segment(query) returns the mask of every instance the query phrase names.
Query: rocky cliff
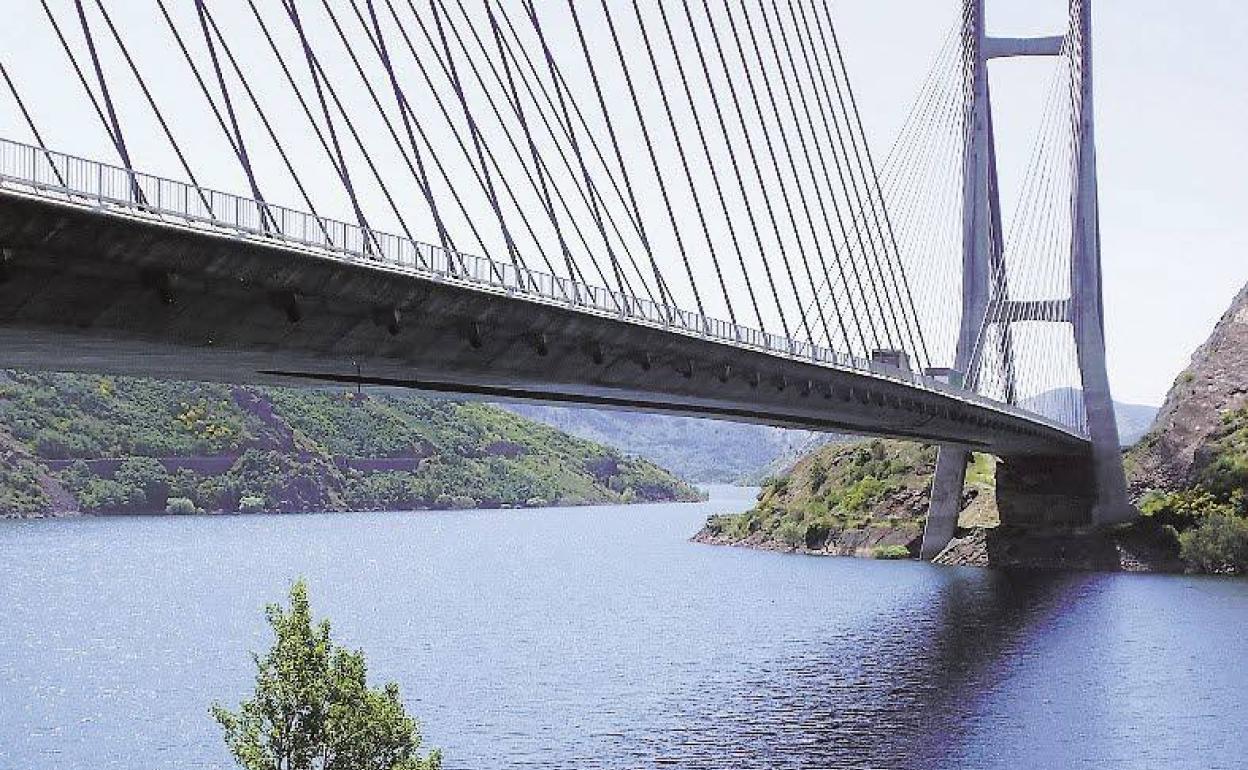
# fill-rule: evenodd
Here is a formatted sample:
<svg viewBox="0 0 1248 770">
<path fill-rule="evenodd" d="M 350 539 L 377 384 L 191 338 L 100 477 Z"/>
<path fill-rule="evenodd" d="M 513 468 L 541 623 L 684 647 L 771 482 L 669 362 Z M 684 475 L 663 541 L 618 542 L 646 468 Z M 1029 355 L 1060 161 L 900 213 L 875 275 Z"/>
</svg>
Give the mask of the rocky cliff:
<svg viewBox="0 0 1248 770">
<path fill-rule="evenodd" d="M 1206 342 L 1195 351 L 1188 366 L 1176 379 L 1151 429 L 1128 455 L 1128 471 L 1133 490 L 1141 496 L 1150 491 L 1176 491 L 1190 489 L 1207 481 L 1210 469 L 1232 451 L 1237 424 L 1244 422 L 1248 403 L 1248 288 L 1247 284 L 1239 293 Z"/>
<path fill-rule="evenodd" d="M 1139 507 L 1146 518 L 1178 535 L 1181 556 L 1188 569 L 1204 572 L 1248 574 L 1248 286 L 1243 287 L 1208 339 L 1193 355 L 1189 366 L 1177 377 L 1151 430 L 1126 457 L 1128 476 Z"/>
</svg>

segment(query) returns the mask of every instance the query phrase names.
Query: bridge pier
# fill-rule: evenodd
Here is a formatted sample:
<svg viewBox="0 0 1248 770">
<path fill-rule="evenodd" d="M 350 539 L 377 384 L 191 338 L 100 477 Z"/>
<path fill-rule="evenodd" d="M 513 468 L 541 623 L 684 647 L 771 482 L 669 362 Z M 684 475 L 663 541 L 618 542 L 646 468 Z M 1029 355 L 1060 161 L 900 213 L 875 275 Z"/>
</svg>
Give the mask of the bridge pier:
<svg viewBox="0 0 1248 770">
<path fill-rule="evenodd" d="M 999 458 L 996 465 L 995 496 L 1001 524 L 1014 532 L 1032 530 L 1052 536 L 1057 532 L 1129 520 L 1136 513 L 1132 507 L 1120 502 L 1112 487 L 1107 491 L 1093 452 L 1064 455 L 1011 455 Z M 941 448 L 933 481 L 930 504 L 920 555 L 923 560 L 931 560 L 940 553 L 955 535 L 962 504 L 962 494 L 970 453 L 962 447 L 946 446 Z"/>
<path fill-rule="evenodd" d="M 1000 459 L 996 468 L 996 497 L 1001 523 L 1014 528 L 1084 527 L 1096 523 L 1094 514 L 1099 498 L 1098 480 L 1091 457 L 1086 455 L 1070 456 L 1020 456 Z"/>
<path fill-rule="evenodd" d="M 920 553 L 920 559 L 930 560 L 940 553 L 954 536 L 961 507 L 966 470 L 970 455 L 966 449 L 954 446 L 942 446 L 939 451 L 936 468 L 931 489 L 929 507 Z"/>
</svg>

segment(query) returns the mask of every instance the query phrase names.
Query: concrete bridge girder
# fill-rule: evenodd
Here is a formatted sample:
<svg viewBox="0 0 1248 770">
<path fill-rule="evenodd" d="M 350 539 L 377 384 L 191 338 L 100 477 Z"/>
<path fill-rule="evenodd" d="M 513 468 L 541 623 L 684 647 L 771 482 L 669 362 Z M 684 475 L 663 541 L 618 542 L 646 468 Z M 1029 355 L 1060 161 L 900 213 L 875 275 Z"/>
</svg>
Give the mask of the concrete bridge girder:
<svg viewBox="0 0 1248 770">
<path fill-rule="evenodd" d="M 861 372 L 836 369 L 555 305 L 420 277 L 375 264 L 348 262 L 284 246 L 242 241 L 196 228 L 127 217 L 39 198 L 0 192 L 0 243 L 9 249 L 8 280 L 0 285 L 0 345 L 9 366 L 262 383 L 362 383 L 502 399 L 530 399 L 733 419 L 774 425 L 948 442 L 1005 455 L 1069 454 L 1083 452 L 1084 442 L 1070 433 L 1014 414 Z"/>
</svg>

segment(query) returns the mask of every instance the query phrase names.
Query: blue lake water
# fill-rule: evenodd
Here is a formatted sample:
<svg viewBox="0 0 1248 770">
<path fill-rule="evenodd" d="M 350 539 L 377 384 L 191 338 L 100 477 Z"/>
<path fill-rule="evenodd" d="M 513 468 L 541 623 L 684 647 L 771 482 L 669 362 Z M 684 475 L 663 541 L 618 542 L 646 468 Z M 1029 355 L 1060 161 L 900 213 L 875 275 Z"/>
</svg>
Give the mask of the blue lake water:
<svg viewBox="0 0 1248 770">
<path fill-rule="evenodd" d="M 215 700 L 234 706 L 253 686 L 249 652 L 269 646 L 262 606 L 281 597 L 294 577 L 307 577 L 315 612 L 331 617 L 339 641 L 366 649 L 372 677 L 398 681 L 430 744 L 444 749 L 448 768 L 824 768 L 828 767 L 947 768 L 1240 768 L 1248 766 L 1248 580 L 1100 574 L 1023 575 L 921 564 L 796 556 L 690 544 L 687 540 L 709 513 L 747 508 L 750 491 L 718 487 L 707 504 L 388 514 L 88 518 L 0 523 L 0 769 L 227 768 L 232 765 L 207 707 Z"/>
</svg>

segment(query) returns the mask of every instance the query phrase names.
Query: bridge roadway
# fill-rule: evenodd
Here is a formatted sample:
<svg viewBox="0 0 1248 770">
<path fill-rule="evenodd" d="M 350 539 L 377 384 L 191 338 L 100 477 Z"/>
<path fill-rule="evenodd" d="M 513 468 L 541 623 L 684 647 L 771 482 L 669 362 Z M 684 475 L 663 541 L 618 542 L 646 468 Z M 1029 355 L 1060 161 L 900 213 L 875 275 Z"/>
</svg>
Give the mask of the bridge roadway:
<svg viewBox="0 0 1248 770">
<path fill-rule="evenodd" d="M 212 192 L 212 217 L 193 212 L 194 188 L 145 176 L 137 185 L 73 182 L 125 171 L 89 161 L 86 173 L 58 160 L 59 176 L 37 166 L 18 170 L 0 158 L 0 346 L 4 366 L 267 384 L 363 383 L 489 398 L 564 402 L 958 444 L 1004 457 L 1085 457 L 1088 439 L 1051 420 L 902 370 L 671 311 L 609 292 L 467 256 L 452 272 L 445 251 L 385 235 L 369 248 L 324 245 L 352 243 L 352 226 L 284 210 L 277 217 L 288 234 L 293 216 L 313 221 L 322 243 L 274 235 L 243 214 L 225 219 L 220 210 L 243 211 L 252 201 Z M 143 206 L 134 203 L 133 187 L 145 189 Z"/>
</svg>

